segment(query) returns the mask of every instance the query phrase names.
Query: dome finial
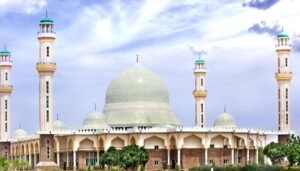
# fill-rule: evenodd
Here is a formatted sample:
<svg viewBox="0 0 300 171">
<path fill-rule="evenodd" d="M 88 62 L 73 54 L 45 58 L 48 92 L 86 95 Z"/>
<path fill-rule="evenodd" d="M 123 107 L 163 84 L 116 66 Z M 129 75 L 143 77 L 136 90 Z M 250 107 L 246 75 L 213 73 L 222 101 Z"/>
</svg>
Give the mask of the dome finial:
<svg viewBox="0 0 300 171">
<path fill-rule="evenodd" d="M 21 129 L 21 123 L 19 123 L 19 129 Z"/>
<path fill-rule="evenodd" d="M 57 120 L 59 120 L 59 116 L 57 112 Z"/>
<path fill-rule="evenodd" d="M 226 113 L 226 105 L 224 105 L 224 113 Z"/>
<path fill-rule="evenodd" d="M 48 15 L 47 8 L 45 12 L 46 12 L 46 15 L 45 15 L 47 19 Z"/>
<path fill-rule="evenodd" d="M 4 48 L 6 51 L 6 43 L 4 43 Z"/>
<path fill-rule="evenodd" d="M 97 110 L 97 102 L 96 104 L 95 102 L 94 107 L 95 113 Z"/>
<path fill-rule="evenodd" d="M 140 62 L 139 61 L 139 54 L 136 54 L 136 63 Z"/>
</svg>

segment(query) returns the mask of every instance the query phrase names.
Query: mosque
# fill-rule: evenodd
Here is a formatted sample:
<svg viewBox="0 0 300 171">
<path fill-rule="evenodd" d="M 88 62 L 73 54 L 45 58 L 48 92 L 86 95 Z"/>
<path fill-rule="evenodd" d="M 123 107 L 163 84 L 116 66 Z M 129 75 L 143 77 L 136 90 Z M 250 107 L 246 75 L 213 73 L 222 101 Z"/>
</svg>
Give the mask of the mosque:
<svg viewBox="0 0 300 171">
<path fill-rule="evenodd" d="M 158 170 L 178 167 L 185 169 L 197 166 L 202 166 L 214 163 L 221 166 L 226 165 L 243 165 L 247 163 L 258 163 L 258 148 L 267 145 L 267 136 L 278 136 L 278 141 L 285 144 L 290 131 L 289 89 L 292 75 L 289 69 L 289 56 L 291 49 L 288 35 L 282 32 L 277 36 L 276 49 L 276 57 L 278 61 L 278 69 L 275 75 L 278 85 L 278 130 L 271 131 L 267 130 L 242 128 L 237 125 L 233 116 L 225 112 L 219 115 L 211 127 L 206 125 L 206 69 L 205 62 L 201 57 L 194 62 L 194 70 L 195 86 L 193 93 L 195 100 L 195 126 L 184 126 L 176 117 L 169 104 L 169 95 L 167 87 L 161 78 L 155 73 L 141 64 L 136 63 L 113 78 L 106 91 L 105 103 L 103 112 L 93 112 L 87 115 L 80 129 L 70 129 L 60 120 L 53 120 L 54 109 L 53 104 L 53 86 L 54 74 L 57 66 L 54 60 L 54 43 L 57 36 L 53 30 L 54 22 L 46 16 L 39 23 L 40 30 L 37 37 L 39 44 L 39 57 L 36 67 L 39 77 L 39 128 L 35 135 L 27 135 L 26 131 L 22 129 L 15 130 L 14 136 L 10 136 L 11 113 L 10 108 L 11 101 L 10 96 L 13 90 L 11 79 L 11 71 L 12 67 L 11 54 L 6 48 L 0 52 L 0 155 L 12 159 L 20 159 L 27 160 L 32 168 L 36 170 L 47 169 L 53 170 L 66 168 L 75 170 L 88 168 L 88 166 L 99 167 L 99 158 L 109 147 L 113 146 L 119 149 L 132 144 L 145 147 L 149 152 L 150 158 L 146 166 L 146 170 Z"/>
</svg>

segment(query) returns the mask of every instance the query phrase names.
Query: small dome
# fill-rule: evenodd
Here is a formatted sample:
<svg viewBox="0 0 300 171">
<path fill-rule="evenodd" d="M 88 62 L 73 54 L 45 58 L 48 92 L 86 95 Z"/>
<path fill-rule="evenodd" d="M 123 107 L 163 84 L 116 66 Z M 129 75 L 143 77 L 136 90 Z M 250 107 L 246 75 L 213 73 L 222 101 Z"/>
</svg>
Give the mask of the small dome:
<svg viewBox="0 0 300 171">
<path fill-rule="evenodd" d="M 205 62 L 204 59 L 200 58 L 199 57 L 196 61 L 195 59 L 195 63 L 204 63 Z"/>
<path fill-rule="evenodd" d="M 98 112 L 94 112 L 87 115 L 87 116 L 84 120 L 83 125 L 83 129 L 103 129 L 110 128 L 108 124 L 107 124 L 105 120 L 105 116 L 102 113 Z"/>
<path fill-rule="evenodd" d="M 225 113 L 220 114 L 216 119 L 214 123 L 214 127 L 232 128 L 233 128 L 237 127 L 235 121 L 234 117 L 228 113 L 227 113 L 223 112 Z"/>
<path fill-rule="evenodd" d="M 65 124 L 61 121 L 59 120 L 57 120 L 53 122 L 52 125 L 53 130 L 62 130 L 67 128 Z"/>
<path fill-rule="evenodd" d="M 6 48 L 4 49 L 0 52 L 1 55 L 10 55 L 10 50 L 9 52 Z"/>
<path fill-rule="evenodd" d="M 40 19 L 40 23 L 53 23 L 53 21 L 47 17 L 43 18 L 41 21 Z"/>
<path fill-rule="evenodd" d="M 14 133 L 14 137 L 17 139 L 19 139 L 27 136 L 27 132 L 25 130 L 21 129 L 17 129 Z"/>
<path fill-rule="evenodd" d="M 289 37 L 286 33 L 282 32 L 281 32 L 276 36 L 279 38 L 288 38 Z"/>
</svg>

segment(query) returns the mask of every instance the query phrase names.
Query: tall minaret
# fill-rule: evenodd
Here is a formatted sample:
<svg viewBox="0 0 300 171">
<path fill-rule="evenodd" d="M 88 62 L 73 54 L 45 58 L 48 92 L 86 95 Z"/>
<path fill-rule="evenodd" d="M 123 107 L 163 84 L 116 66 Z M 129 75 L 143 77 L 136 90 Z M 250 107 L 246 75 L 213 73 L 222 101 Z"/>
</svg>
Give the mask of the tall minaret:
<svg viewBox="0 0 300 171">
<path fill-rule="evenodd" d="M 276 47 L 277 59 L 277 71 L 275 75 L 278 85 L 278 130 L 281 131 L 290 131 L 290 108 L 291 110 L 290 103 L 291 105 L 290 98 L 290 82 L 292 77 L 292 73 L 290 71 L 290 56 L 291 46 L 289 42 L 289 36 L 283 32 L 282 32 L 278 34 L 277 39 Z"/>
<path fill-rule="evenodd" d="M 11 56 L 10 52 L 4 46 L 4 48 L 0 53 L 0 140 L 8 140 L 10 137 L 10 118 L 11 112 L 10 108 L 11 100 L 10 96 L 14 87 L 11 84 L 11 69 L 12 65 Z"/>
<path fill-rule="evenodd" d="M 56 65 L 54 62 L 54 41 L 56 37 L 55 32 L 53 32 L 53 21 L 47 17 L 46 13 L 46 17 L 40 21 L 40 31 L 38 32 L 39 50 L 39 61 L 37 64 L 36 68 L 39 74 L 39 115 L 40 127 L 40 131 L 52 131 L 53 103 L 53 76 L 56 69 Z"/>
<path fill-rule="evenodd" d="M 193 92 L 193 93 L 195 100 L 195 125 L 201 127 L 201 128 L 205 127 L 206 113 L 206 100 L 207 92 L 205 88 L 206 80 L 206 74 L 205 61 L 201 58 L 200 58 L 195 61 L 194 75 L 195 77 L 195 89 Z"/>
</svg>

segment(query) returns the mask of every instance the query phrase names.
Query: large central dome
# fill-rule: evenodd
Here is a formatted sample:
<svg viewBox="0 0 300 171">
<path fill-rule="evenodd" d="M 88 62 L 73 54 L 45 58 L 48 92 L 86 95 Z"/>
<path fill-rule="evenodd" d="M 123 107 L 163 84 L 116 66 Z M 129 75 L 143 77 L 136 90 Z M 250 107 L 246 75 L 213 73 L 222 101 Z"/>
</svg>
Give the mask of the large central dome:
<svg viewBox="0 0 300 171">
<path fill-rule="evenodd" d="M 106 94 L 106 102 L 105 107 L 103 112 L 106 116 L 107 122 L 110 126 L 117 127 L 148 126 L 167 125 L 180 125 L 180 123 L 171 111 L 169 104 L 169 96 L 168 91 L 163 81 L 153 72 L 138 63 L 122 72 L 113 79 L 108 87 Z"/>
</svg>

